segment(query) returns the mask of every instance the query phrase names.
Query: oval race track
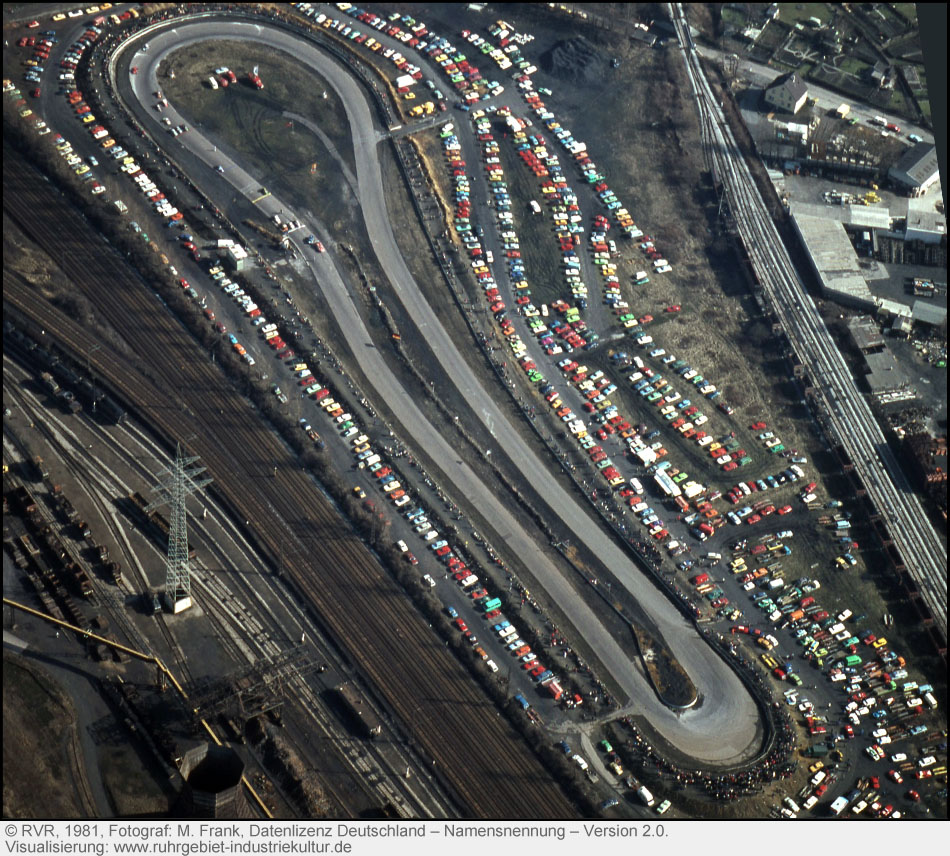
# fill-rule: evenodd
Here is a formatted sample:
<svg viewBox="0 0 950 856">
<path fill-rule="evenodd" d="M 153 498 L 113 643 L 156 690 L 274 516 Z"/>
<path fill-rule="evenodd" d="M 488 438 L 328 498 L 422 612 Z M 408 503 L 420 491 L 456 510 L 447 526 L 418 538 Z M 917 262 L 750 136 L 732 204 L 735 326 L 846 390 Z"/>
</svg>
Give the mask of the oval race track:
<svg viewBox="0 0 950 856">
<path fill-rule="evenodd" d="M 141 71 L 128 79 L 139 103 L 136 115 L 159 131 L 159 121 L 144 103 L 159 86 L 156 71 L 162 60 L 179 47 L 211 38 L 247 38 L 290 54 L 328 80 L 345 105 L 354 141 L 359 199 L 372 245 L 394 288 L 465 399 L 480 402 L 475 411 L 494 433 L 504 436 L 506 448 L 530 480 L 551 485 L 545 499 L 576 540 L 585 542 L 632 592 L 693 679 L 703 697 L 703 705 L 687 712 L 674 713 L 658 701 L 638 664 L 633 665 L 593 613 L 577 596 L 503 503 L 464 463 L 458 463 L 453 448 L 426 420 L 375 349 L 357 345 L 371 342 L 354 305 L 328 254 L 308 258 L 317 287 L 321 288 L 366 375 L 409 434 L 433 455 L 462 494 L 478 500 L 480 511 L 520 556 L 529 556 L 533 572 L 597 653 L 614 678 L 634 702 L 633 710 L 645 716 L 663 737 L 699 761 L 726 763 L 748 758 L 758 746 L 758 710 L 743 684 L 665 597 L 648 581 L 627 555 L 591 521 L 588 512 L 550 477 L 550 472 L 523 440 L 479 381 L 415 284 L 397 247 L 388 215 L 376 147 L 382 135 L 374 131 L 371 108 L 363 89 L 343 66 L 313 45 L 280 28 L 221 19 L 188 21 L 179 19 L 171 26 L 157 28 L 150 35 L 148 52 L 140 51 L 137 43 L 126 46 Z M 211 166 L 225 164 L 225 177 L 245 196 L 255 195 L 261 184 L 194 131 L 177 139 L 197 159 Z M 274 196 L 256 206 L 266 215 L 293 208 Z M 175 118 L 173 103 L 165 112 L 178 122 L 192 117 Z"/>
</svg>

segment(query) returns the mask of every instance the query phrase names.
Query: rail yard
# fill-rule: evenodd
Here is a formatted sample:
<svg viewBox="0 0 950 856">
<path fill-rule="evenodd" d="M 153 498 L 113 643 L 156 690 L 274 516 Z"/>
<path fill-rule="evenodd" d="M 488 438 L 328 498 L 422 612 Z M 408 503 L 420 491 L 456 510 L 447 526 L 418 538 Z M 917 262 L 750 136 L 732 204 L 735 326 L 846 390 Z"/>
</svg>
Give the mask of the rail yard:
<svg viewBox="0 0 950 856">
<path fill-rule="evenodd" d="M 4 594 L 6 743 L 21 745 L 4 766 L 8 817 L 40 817 L 51 804 L 63 817 L 190 816 L 212 778 L 230 782 L 221 817 L 439 819 L 919 818 L 946 816 L 946 515 L 915 487 L 900 445 L 856 377 L 783 225 L 711 62 L 699 60 L 687 6 L 638 6 L 629 34 L 557 4 L 528 9 L 294 3 L 253 6 L 111 4 L 4 23 Z M 667 199 L 638 192 L 637 170 L 596 132 L 602 124 L 665 163 L 638 116 L 592 116 L 578 100 L 653 76 L 680 88 L 670 110 L 683 160 Z M 44 686 L 43 732 L 21 714 Z M 645 95 L 651 105 L 670 99 L 659 86 Z"/>
</svg>

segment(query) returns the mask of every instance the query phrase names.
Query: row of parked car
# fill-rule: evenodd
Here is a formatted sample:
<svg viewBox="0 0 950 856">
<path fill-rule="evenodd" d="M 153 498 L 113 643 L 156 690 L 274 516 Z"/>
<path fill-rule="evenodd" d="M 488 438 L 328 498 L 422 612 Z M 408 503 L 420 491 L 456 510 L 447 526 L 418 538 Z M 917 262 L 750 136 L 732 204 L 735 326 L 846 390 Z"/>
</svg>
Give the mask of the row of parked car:
<svg viewBox="0 0 950 856">
<path fill-rule="evenodd" d="M 20 118 L 31 126 L 38 136 L 45 136 L 51 132 L 46 122 L 39 117 L 34 115 L 33 111 L 28 105 L 27 101 L 22 96 L 20 89 L 13 84 L 8 78 L 3 81 L 3 92 L 11 98 Z"/>
<path fill-rule="evenodd" d="M 473 268 L 473 272 L 484 292 L 488 306 L 516 358 L 524 356 L 526 348 L 507 316 L 507 309 L 489 267 L 489 254 L 481 244 L 482 227 L 473 225 L 471 218 L 471 184 L 461 152 L 461 146 L 452 123 L 448 123 L 439 131 L 448 169 L 451 173 L 455 187 L 455 208 L 452 227 L 466 247 Z M 502 194 L 507 194 L 500 171 L 492 164 L 488 179 L 495 184 L 493 191 L 497 194 L 495 210 L 499 228 L 505 242 L 509 273 L 515 288 L 527 289 L 523 270 L 517 237 L 511 229 L 512 217 L 510 206 Z"/>
<path fill-rule="evenodd" d="M 553 114 L 545 105 L 541 99 L 540 90 L 536 91 L 529 75 L 523 73 L 515 78 L 526 104 L 531 108 L 547 130 L 556 137 L 561 144 L 571 155 L 584 180 L 595 187 L 595 192 L 599 200 L 613 216 L 616 223 L 627 238 L 632 239 L 640 237 L 643 233 L 636 225 L 631 214 L 623 205 L 606 183 L 606 179 L 589 156 L 586 144 L 574 138 L 569 129 L 563 128 Z M 552 94 L 547 89 L 546 94 Z"/>
<path fill-rule="evenodd" d="M 45 68 L 49 60 L 49 55 L 52 48 L 58 41 L 54 31 L 48 30 L 36 36 L 23 36 L 17 40 L 17 46 L 32 49 L 32 53 L 28 59 L 22 62 L 25 67 L 24 80 L 29 84 L 35 84 L 35 88 L 31 92 L 32 97 L 37 98 L 41 95 L 40 87 L 42 76 L 45 72 Z"/>
</svg>

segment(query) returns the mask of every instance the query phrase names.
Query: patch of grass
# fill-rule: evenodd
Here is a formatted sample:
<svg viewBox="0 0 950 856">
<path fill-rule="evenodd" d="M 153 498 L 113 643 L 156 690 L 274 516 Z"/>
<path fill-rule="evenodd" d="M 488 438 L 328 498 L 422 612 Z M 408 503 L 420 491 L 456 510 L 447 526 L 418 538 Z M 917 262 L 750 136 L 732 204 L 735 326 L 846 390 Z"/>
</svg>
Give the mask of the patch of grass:
<svg viewBox="0 0 950 856">
<path fill-rule="evenodd" d="M 906 102 L 904 96 L 896 89 L 892 92 L 888 108 L 900 113 L 904 113 L 906 109 Z"/>
<path fill-rule="evenodd" d="M 501 128 L 494 128 L 494 135 L 499 142 L 499 155 L 512 202 L 513 230 L 519 237 L 520 252 L 524 261 L 525 275 L 530 287 L 532 302 L 537 306 L 560 298 L 572 303 L 571 293 L 563 277 L 559 261 L 561 257 L 557 239 L 553 232 L 552 215 L 540 190 L 540 182 L 516 154 L 510 139 L 503 139 Z M 526 206 L 530 199 L 537 200 L 542 206 L 542 214 L 533 215 Z"/>
<path fill-rule="evenodd" d="M 274 116 L 286 110 L 306 116 L 321 128 L 350 169 L 355 171 L 355 161 L 349 137 L 349 128 L 343 104 L 323 78 L 296 62 L 292 56 L 247 42 L 229 40 L 214 41 L 188 46 L 170 55 L 159 71 L 165 93 L 182 112 L 199 118 L 205 128 L 214 128 L 221 116 L 229 111 L 256 112 L 260 115 Z M 239 81 L 226 88 L 211 89 L 208 78 L 218 66 L 231 67 Z M 293 160 L 308 165 L 318 158 L 310 156 L 309 141 L 297 139 L 297 146 L 282 147 L 282 154 L 294 149 Z M 265 89 L 257 90 L 247 79 L 247 72 L 257 65 Z M 327 166 L 335 179 L 338 175 L 320 142 L 318 169 Z M 170 67 L 174 69 L 175 80 L 166 78 Z M 242 128 L 240 140 L 254 129 Z"/>
<path fill-rule="evenodd" d="M 780 6 L 780 19 L 787 24 L 793 25 L 799 22 L 809 26 L 808 22 L 811 17 L 816 17 L 825 25 L 832 19 L 826 3 L 804 3 L 800 4 L 784 3 Z"/>
<path fill-rule="evenodd" d="M 721 17 L 724 24 L 729 24 L 740 29 L 744 28 L 748 22 L 748 16 L 735 9 L 728 7 L 724 7 L 721 13 Z"/>
<path fill-rule="evenodd" d="M 915 3 L 894 3 L 894 8 L 897 12 L 916 26 L 917 22 L 917 9 Z"/>
<path fill-rule="evenodd" d="M 854 57 L 846 56 L 837 66 L 838 70 L 842 72 L 849 73 L 860 78 L 865 74 L 870 66 L 866 63 Z"/>
</svg>

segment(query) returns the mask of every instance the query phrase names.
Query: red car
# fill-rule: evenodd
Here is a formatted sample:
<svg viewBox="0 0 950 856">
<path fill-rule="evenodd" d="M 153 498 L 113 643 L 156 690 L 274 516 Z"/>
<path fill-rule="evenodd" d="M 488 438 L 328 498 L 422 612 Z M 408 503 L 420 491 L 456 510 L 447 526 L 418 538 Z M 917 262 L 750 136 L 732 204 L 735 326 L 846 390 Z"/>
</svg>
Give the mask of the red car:
<svg viewBox="0 0 950 856">
<path fill-rule="evenodd" d="M 406 561 L 413 565 L 417 565 L 418 561 L 416 557 L 410 552 L 403 554 Z"/>
<path fill-rule="evenodd" d="M 780 515 L 784 515 L 789 513 L 793 510 L 791 505 L 786 505 L 779 508 L 776 513 Z"/>
<path fill-rule="evenodd" d="M 652 315 L 646 314 L 639 319 L 638 323 L 645 324 L 653 321 L 654 319 Z"/>
</svg>

